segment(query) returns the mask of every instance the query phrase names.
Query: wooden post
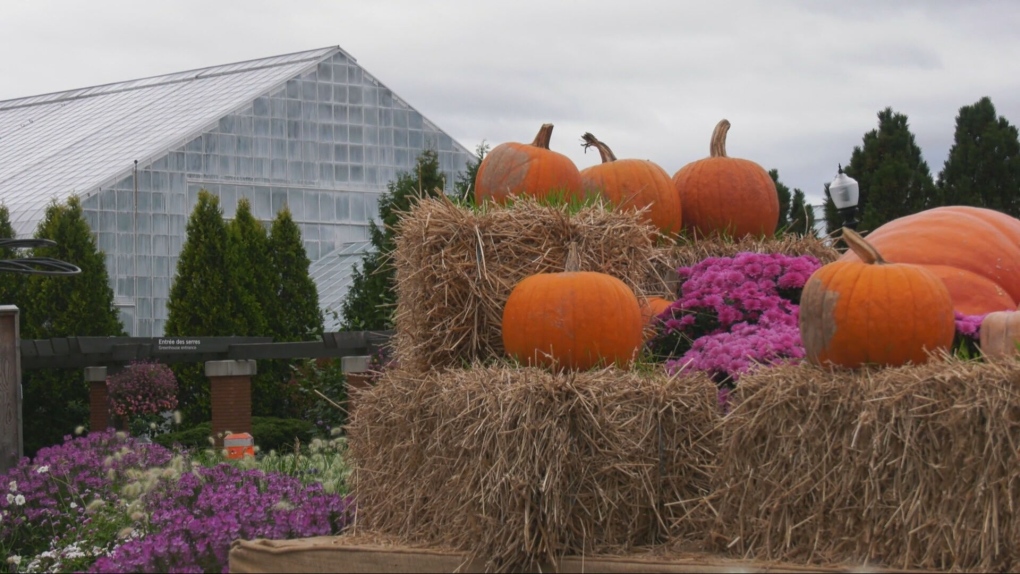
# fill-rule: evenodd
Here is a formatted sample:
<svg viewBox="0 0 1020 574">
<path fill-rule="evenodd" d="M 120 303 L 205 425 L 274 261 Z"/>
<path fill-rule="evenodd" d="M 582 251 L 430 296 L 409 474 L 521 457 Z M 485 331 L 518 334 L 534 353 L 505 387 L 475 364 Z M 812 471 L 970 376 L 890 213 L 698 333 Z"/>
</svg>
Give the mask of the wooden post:
<svg viewBox="0 0 1020 574">
<path fill-rule="evenodd" d="M 19 309 L 12 305 L 0 305 L 0 473 L 3 473 L 17 465 L 23 454 L 22 397 L 20 353 Z"/>
<path fill-rule="evenodd" d="M 205 373 L 210 382 L 212 421 L 212 431 L 216 448 L 223 448 L 223 434 L 227 431 L 235 433 L 251 433 L 251 377 L 256 374 L 256 360 L 224 360 L 222 361 L 206 361 L 205 366 Z"/>
<path fill-rule="evenodd" d="M 104 431 L 111 426 L 110 421 L 107 381 L 107 367 L 86 367 L 84 377 L 89 386 L 90 406 L 90 431 L 95 432 Z"/>
</svg>

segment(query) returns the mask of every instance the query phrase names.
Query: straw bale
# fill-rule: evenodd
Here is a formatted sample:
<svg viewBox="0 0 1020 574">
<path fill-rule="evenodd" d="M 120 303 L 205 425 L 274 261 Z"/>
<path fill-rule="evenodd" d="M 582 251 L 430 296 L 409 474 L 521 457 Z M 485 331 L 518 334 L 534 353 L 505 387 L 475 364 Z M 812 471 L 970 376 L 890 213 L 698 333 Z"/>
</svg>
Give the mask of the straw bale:
<svg viewBox="0 0 1020 574">
<path fill-rule="evenodd" d="M 693 265 L 711 257 L 731 257 L 744 252 L 772 254 L 777 253 L 793 256 L 806 255 L 815 256 L 824 264 L 835 260 L 842 254 L 833 247 L 830 239 L 787 234 L 767 239 L 747 237 L 736 240 L 714 236 L 708 238 L 694 239 L 683 238 L 676 244 L 658 246 L 651 258 L 652 272 L 646 279 L 642 287 L 648 293 L 669 298 L 676 297 L 676 269 Z"/>
<path fill-rule="evenodd" d="M 890 567 L 963 571 L 1009 571 L 1020 567 L 1020 518 L 1017 507 L 1020 480 L 1020 362 L 982 363 L 945 358 L 924 365 L 849 373 L 833 373 L 805 365 L 760 370 L 741 379 L 733 411 L 721 422 L 722 434 L 713 505 L 719 512 L 714 538 L 720 550 L 761 559 L 882 564 Z"/>
<path fill-rule="evenodd" d="M 417 369 L 460 367 L 502 355 L 501 323 L 503 306 L 516 283 L 533 273 L 563 271 L 570 242 L 576 243 L 581 270 L 603 272 L 619 278 L 641 295 L 641 284 L 651 272 L 651 260 L 657 231 L 634 213 L 615 211 L 600 203 L 581 208 L 578 213 L 570 213 L 567 207 L 546 207 L 529 198 L 521 198 L 508 208 L 491 207 L 477 212 L 455 205 L 445 198 L 421 200 L 398 223 L 393 263 L 396 271 L 395 355 L 402 366 Z"/>
<path fill-rule="evenodd" d="M 557 559 L 567 554 L 601 554 L 670 539 L 701 539 L 711 519 L 699 503 L 707 492 L 715 458 L 719 412 L 714 384 L 704 376 L 682 378 L 613 369 L 555 374 L 542 369 L 475 365 L 470 368 L 424 373 L 400 369 L 386 372 L 376 386 L 361 393 L 347 430 L 357 504 L 356 528 L 392 534 L 412 542 L 425 542 L 457 548 L 485 561 L 488 570 L 514 570 Z"/>
</svg>

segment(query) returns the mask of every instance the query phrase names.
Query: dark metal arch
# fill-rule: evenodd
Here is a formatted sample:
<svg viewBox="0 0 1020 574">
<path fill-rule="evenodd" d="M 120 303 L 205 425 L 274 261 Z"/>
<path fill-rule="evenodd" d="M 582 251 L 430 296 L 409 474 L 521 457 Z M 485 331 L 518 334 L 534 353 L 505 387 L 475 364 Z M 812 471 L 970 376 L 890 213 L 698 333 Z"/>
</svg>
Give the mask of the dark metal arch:
<svg viewBox="0 0 1020 574">
<path fill-rule="evenodd" d="M 64 276 L 81 274 L 81 269 L 73 264 L 49 257 L 26 257 L 14 259 L 0 259 L 0 272 L 6 272 L 39 275 Z M 0 249 L 6 248 L 11 249 L 45 247 L 57 246 L 57 242 L 47 239 L 0 239 Z"/>
</svg>

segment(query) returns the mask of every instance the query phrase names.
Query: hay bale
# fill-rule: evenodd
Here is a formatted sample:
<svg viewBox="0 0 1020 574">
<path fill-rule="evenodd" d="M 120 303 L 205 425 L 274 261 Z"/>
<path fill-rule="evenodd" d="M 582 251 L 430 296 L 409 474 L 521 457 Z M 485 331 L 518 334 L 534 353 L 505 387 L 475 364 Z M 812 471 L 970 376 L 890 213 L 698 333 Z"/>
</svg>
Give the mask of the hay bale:
<svg viewBox="0 0 1020 574">
<path fill-rule="evenodd" d="M 581 270 L 603 272 L 617 277 L 641 295 L 641 285 L 650 272 L 656 230 L 632 212 L 615 211 L 600 202 L 570 214 L 567 207 L 544 207 L 531 198 L 521 198 L 510 208 L 493 207 L 477 212 L 455 205 L 445 198 L 421 201 L 398 224 L 393 262 L 396 272 L 396 335 L 392 344 L 398 361 L 405 367 L 423 371 L 432 368 L 458 367 L 503 355 L 500 325 L 503 307 L 513 287 L 526 276 L 537 273 L 563 271 L 570 242 L 576 243 Z"/>
<path fill-rule="evenodd" d="M 677 297 L 676 270 L 681 267 L 691 266 L 710 257 L 732 257 L 740 253 L 746 252 L 770 254 L 775 253 L 793 256 L 812 255 L 825 264 L 835 260 L 842 254 L 831 245 L 831 240 L 787 234 L 774 238 L 765 239 L 750 237 L 745 237 L 738 240 L 713 236 L 708 238 L 696 239 L 682 239 L 676 244 L 657 247 L 651 258 L 652 272 L 646 279 L 642 288 L 650 294 L 673 298 Z"/>
<path fill-rule="evenodd" d="M 722 435 L 713 506 L 720 512 L 715 535 L 719 548 L 748 557 L 813 562 L 877 562 L 891 567 L 948 570 L 1007 571 L 1020 567 L 1020 511 L 1017 507 L 1020 482 L 1020 362 L 989 364 L 946 359 L 924 365 L 853 373 L 829 373 L 807 366 L 762 369 L 742 378 L 734 397 L 738 406 L 722 421 Z"/>
<path fill-rule="evenodd" d="M 685 537 L 700 540 L 709 523 L 697 504 L 706 493 L 715 456 L 715 430 L 719 416 L 715 386 L 706 377 L 678 378 L 612 369 L 556 374 L 539 369 L 476 365 L 472 368 L 426 373 L 395 370 L 386 372 L 375 387 L 360 394 L 347 432 L 358 511 L 357 527 L 399 536 L 411 542 L 426 542 L 461 549 L 485 561 L 488 570 L 515 570 L 573 553 L 587 555 Z"/>
</svg>

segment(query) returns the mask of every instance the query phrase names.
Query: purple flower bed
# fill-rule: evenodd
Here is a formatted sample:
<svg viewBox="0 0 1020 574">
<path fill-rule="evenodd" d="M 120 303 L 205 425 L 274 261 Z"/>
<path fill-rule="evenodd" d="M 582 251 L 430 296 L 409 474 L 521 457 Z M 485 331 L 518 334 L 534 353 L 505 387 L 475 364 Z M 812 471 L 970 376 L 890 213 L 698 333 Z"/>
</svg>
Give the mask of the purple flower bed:
<svg viewBox="0 0 1020 574">
<path fill-rule="evenodd" d="M 815 257 L 807 255 L 794 257 L 780 254 L 741 253 L 734 257 L 715 257 L 704 260 L 693 266 L 678 269 L 681 296 L 659 317 L 660 333 L 651 343 L 654 353 L 665 358 L 666 368 L 673 373 L 688 369 L 705 371 L 721 384 L 730 384 L 757 363 L 769 364 L 803 358 L 804 352 L 800 338 L 797 313 L 800 293 L 808 278 L 821 264 Z"/>
<path fill-rule="evenodd" d="M 108 431 L 77 438 L 66 437 L 64 444 L 42 449 L 32 462 L 26 458 L 0 478 L 0 553 L 8 557 L 0 569 L 83 570 L 107 572 L 226 571 L 229 543 L 236 538 L 290 538 L 341 533 L 346 525 L 351 507 L 350 497 L 324 493 L 319 483 L 304 487 L 298 479 L 278 473 L 242 469 L 226 464 L 206 467 L 193 464 L 188 457 L 154 444 L 144 444 L 124 435 Z"/>
<path fill-rule="evenodd" d="M 674 373 L 689 370 L 704 371 L 721 386 L 720 404 L 727 403 L 728 389 L 733 387 L 740 376 L 755 366 L 801 361 L 805 354 L 799 331 L 799 302 L 801 291 L 813 272 L 822 266 L 814 256 L 790 256 L 779 254 L 740 253 L 734 257 L 710 257 L 693 266 L 677 269 L 680 280 L 680 297 L 657 318 L 658 333 L 649 344 L 653 355 L 663 360 L 668 371 Z M 967 316 L 956 313 L 957 338 L 953 350 L 965 357 L 976 357 L 980 325 L 983 315 Z"/>
</svg>

